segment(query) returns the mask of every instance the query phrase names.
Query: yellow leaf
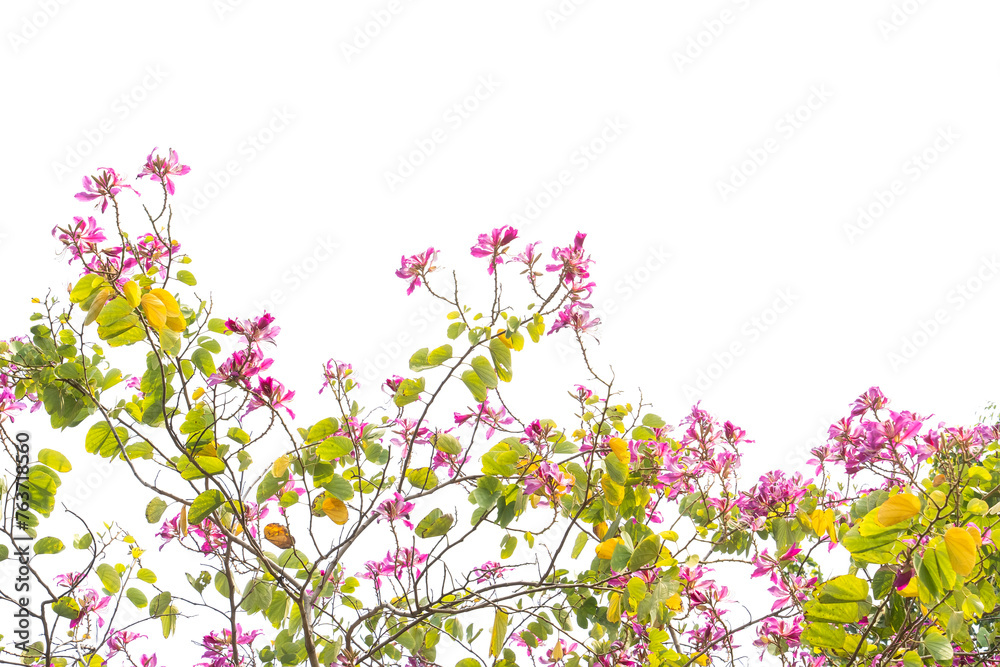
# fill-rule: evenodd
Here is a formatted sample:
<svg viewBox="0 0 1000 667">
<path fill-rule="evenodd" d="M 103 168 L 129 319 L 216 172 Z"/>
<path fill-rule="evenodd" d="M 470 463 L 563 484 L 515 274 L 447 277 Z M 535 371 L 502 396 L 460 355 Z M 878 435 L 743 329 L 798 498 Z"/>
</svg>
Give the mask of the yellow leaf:
<svg viewBox="0 0 1000 667">
<path fill-rule="evenodd" d="M 264 533 L 264 538 L 279 548 L 286 549 L 295 545 L 295 541 L 285 526 L 277 523 L 270 523 L 265 526 Z"/>
<path fill-rule="evenodd" d="M 507 337 L 505 329 L 497 329 L 498 338 L 502 344 L 503 344 L 509 349 L 513 349 L 514 346 L 512 341 Z"/>
<path fill-rule="evenodd" d="M 272 469 L 272 475 L 276 478 L 282 478 L 289 467 L 290 459 L 288 455 L 285 455 L 275 460 Z"/>
<path fill-rule="evenodd" d="M 974 537 L 966 530 L 952 526 L 945 534 L 944 538 L 950 562 L 955 572 L 963 576 L 968 576 L 972 571 L 976 561 L 977 548 Z"/>
<path fill-rule="evenodd" d="M 695 658 L 693 661 L 702 667 L 705 667 L 708 663 L 708 654 L 702 654 Z"/>
<path fill-rule="evenodd" d="M 921 506 L 919 498 L 909 493 L 902 493 L 888 499 L 878 508 L 877 517 L 878 522 L 884 526 L 888 527 L 907 520 L 918 514 L 921 510 Z"/>
<path fill-rule="evenodd" d="M 665 600 L 665 605 L 670 609 L 674 611 L 681 611 L 682 607 L 682 599 L 679 594 L 675 593 Z"/>
<path fill-rule="evenodd" d="M 618 538 L 612 538 L 601 543 L 595 548 L 598 558 L 605 560 L 610 560 L 619 540 Z"/>
<path fill-rule="evenodd" d="M 160 299 L 150 293 L 142 295 L 140 300 L 140 304 L 151 327 L 156 330 L 162 329 L 166 323 L 166 308 Z"/>
<path fill-rule="evenodd" d="M 144 550 L 137 548 L 133 548 L 132 551 L 132 555 L 134 559 L 139 559 L 144 552 Z"/>
<path fill-rule="evenodd" d="M 613 482 L 608 474 L 604 474 L 601 479 L 601 485 L 604 492 L 605 499 L 609 505 L 616 507 L 620 506 L 624 499 L 624 487 Z"/>
<path fill-rule="evenodd" d="M 335 524 L 340 525 L 347 523 L 349 516 L 347 508 L 344 502 L 337 498 L 329 497 L 323 501 L 323 511 Z"/>
<path fill-rule="evenodd" d="M 102 310 L 111 294 L 110 288 L 104 288 L 95 297 L 87 313 L 88 313 L 84 323 L 84 327 L 95 321 Z"/>
<path fill-rule="evenodd" d="M 836 544 L 838 540 L 835 517 L 832 507 L 826 510 L 827 525 L 826 529 L 832 543 Z"/>
<path fill-rule="evenodd" d="M 608 528 L 607 522 L 601 522 L 595 526 L 595 533 L 599 539 L 603 540 L 604 537 L 607 532 Z"/>
<path fill-rule="evenodd" d="M 204 388 L 198 387 L 192 394 L 192 399 L 197 400 L 202 397 L 205 393 Z"/>
<path fill-rule="evenodd" d="M 617 437 L 614 437 L 609 440 L 609 446 L 621 462 L 627 465 L 631 462 L 631 453 L 629 449 L 628 444 L 625 440 Z"/>
<path fill-rule="evenodd" d="M 174 331 L 179 333 L 184 331 L 187 325 L 183 317 L 167 317 L 166 322 L 167 327 Z"/>
<path fill-rule="evenodd" d="M 562 641 L 557 641 L 555 645 L 551 651 L 551 660 L 555 662 L 560 661 L 563 657 L 564 653 L 562 645 Z"/>
<path fill-rule="evenodd" d="M 609 595 L 609 604 L 606 616 L 606 619 L 610 622 L 615 623 L 621 620 L 621 594 L 616 592 Z"/>
<path fill-rule="evenodd" d="M 166 316 L 172 318 L 178 318 L 182 316 L 178 302 L 174 298 L 167 290 L 160 288 L 150 290 L 150 293 L 160 300 L 164 305 L 166 309 Z"/>
<path fill-rule="evenodd" d="M 140 293 L 138 285 L 132 281 L 128 281 L 123 285 L 122 290 L 129 305 L 134 308 L 138 306 L 140 302 Z"/>
<path fill-rule="evenodd" d="M 187 506 L 182 506 L 178 523 L 181 535 L 186 537 L 188 534 L 187 511 Z"/>
<path fill-rule="evenodd" d="M 973 538 L 977 547 L 982 546 L 982 536 L 979 528 L 975 523 L 971 523 L 966 526 L 966 529 L 970 534 Z"/>
</svg>

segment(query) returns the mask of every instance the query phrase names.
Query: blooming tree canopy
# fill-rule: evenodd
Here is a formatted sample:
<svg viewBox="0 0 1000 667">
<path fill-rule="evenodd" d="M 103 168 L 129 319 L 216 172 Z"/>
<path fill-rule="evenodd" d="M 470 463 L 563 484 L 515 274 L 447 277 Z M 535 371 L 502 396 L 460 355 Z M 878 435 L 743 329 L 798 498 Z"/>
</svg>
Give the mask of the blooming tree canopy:
<svg viewBox="0 0 1000 667">
<path fill-rule="evenodd" d="M 112 168 L 85 178 L 77 200 L 95 204 L 106 223 L 82 214 L 51 231 L 80 275 L 67 292 L 40 300 L 26 332 L 0 343 L 0 432 L 10 463 L 3 479 L 0 567 L 22 568 L 35 593 L 23 603 L 10 576 L 0 580 L 0 606 L 30 618 L 31 637 L 4 632 L 0 664 L 178 666 L 150 637 L 184 637 L 201 645 L 201 665 L 529 665 L 573 667 L 729 665 L 742 655 L 809 667 L 860 665 L 999 665 L 995 527 L 1000 520 L 1000 424 L 948 425 L 908 411 L 896 411 L 877 387 L 864 392 L 812 453 L 809 471 L 774 470 L 753 481 L 740 477 L 741 459 L 766 447 L 697 405 L 673 427 L 587 357 L 600 321 L 590 315 L 591 259 L 583 233 L 546 253 L 508 225 L 479 235 L 470 250 L 493 283 L 492 300 L 481 308 L 467 303 L 440 270 L 435 248 L 402 258 L 398 271 L 408 295 L 421 288 L 449 306 L 435 346 L 414 351 L 406 368 L 367 395 L 346 360 L 328 359 L 312 387 L 288 388 L 270 354 L 282 331 L 270 314 L 215 313 L 213 304 L 196 294 L 190 259 L 172 234 L 170 199 L 189 167 L 153 149 L 133 184 Z M 517 353 L 554 335 L 571 338 L 585 373 L 577 386 L 545 388 L 563 400 L 563 414 L 521 414 L 511 408 Z M 74 512 L 59 501 L 62 478 L 84 457 L 98 457 L 145 489 L 147 525 L 126 526 L 93 510 Z M 72 447 L 31 450 L 14 421 L 27 410 L 45 410 L 53 429 L 70 429 Z M 163 201 L 131 217 L 142 177 L 158 185 Z M 196 563 L 180 589 L 163 577 L 180 563 Z M 504 282 L 518 282 L 529 303 L 508 302 Z M 77 535 L 54 534 L 57 517 L 78 522 Z M 469 398 L 439 406 L 454 384 Z M 735 597 L 749 586 L 760 592 L 755 602 Z"/>
</svg>

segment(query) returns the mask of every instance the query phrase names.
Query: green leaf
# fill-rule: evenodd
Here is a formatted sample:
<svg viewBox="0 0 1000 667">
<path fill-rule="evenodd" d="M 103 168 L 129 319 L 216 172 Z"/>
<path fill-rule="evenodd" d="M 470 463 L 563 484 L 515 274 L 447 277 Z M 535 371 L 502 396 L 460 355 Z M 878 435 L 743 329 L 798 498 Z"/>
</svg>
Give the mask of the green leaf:
<svg viewBox="0 0 1000 667">
<path fill-rule="evenodd" d="M 882 564 L 891 562 L 894 558 L 892 548 L 896 542 L 896 532 L 891 532 L 869 537 L 863 536 L 856 525 L 842 538 L 842 545 L 853 555 L 856 560 L 873 563 Z"/>
<path fill-rule="evenodd" d="M 127 442 L 128 432 L 124 427 L 119 427 L 112 431 L 110 425 L 103 421 L 95 423 L 89 430 L 85 440 L 85 448 L 88 453 L 109 457 L 119 450 L 119 440 L 123 443 Z"/>
<path fill-rule="evenodd" d="M 352 440 L 345 436 L 331 436 L 321 442 L 317 448 L 317 455 L 324 460 L 331 460 L 340 458 L 346 456 L 352 452 L 354 448 L 354 444 Z"/>
<path fill-rule="evenodd" d="M 642 424 L 649 428 L 661 428 L 667 425 L 665 421 L 657 415 L 648 412 L 642 419 Z"/>
<path fill-rule="evenodd" d="M 477 660 L 473 658 L 465 658 L 456 663 L 455 667 L 482 667 L 482 664 Z"/>
<path fill-rule="evenodd" d="M 148 602 L 146 595 L 139 589 L 132 587 L 127 589 L 126 596 L 133 604 L 137 608 L 143 608 L 147 606 Z"/>
<path fill-rule="evenodd" d="M 175 632 L 176 628 L 178 610 L 176 606 L 170 605 L 161 617 L 161 625 L 164 639 L 168 638 Z"/>
<path fill-rule="evenodd" d="M 432 367 L 438 366 L 449 360 L 453 357 L 453 350 L 451 344 L 446 344 L 436 348 L 427 355 L 427 363 Z"/>
<path fill-rule="evenodd" d="M 225 496 L 217 489 L 210 489 L 199 494 L 193 502 L 188 512 L 188 520 L 189 524 L 196 524 L 201 522 L 225 502 Z"/>
<path fill-rule="evenodd" d="M 415 380 L 411 379 L 404 379 L 398 387 L 394 397 L 394 403 L 399 407 L 403 407 L 419 399 L 419 395 L 424 391 L 425 385 L 425 379 L 422 377 Z"/>
<path fill-rule="evenodd" d="M 447 337 L 453 340 L 457 339 L 466 329 L 466 324 L 462 322 L 455 322 L 448 326 L 447 333 Z"/>
<path fill-rule="evenodd" d="M 585 532 L 581 532 L 576 538 L 571 555 L 574 559 L 578 558 L 589 540 L 589 535 Z"/>
<path fill-rule="evenodd" d="M 112 566 L 106 563 L 102 563 L 96 567 L 96 572 L 102 583 L 109 593 L 113 595 L 119 591 L 121 587 L 121 577 L 117 570 Z"/>
<path fill-rule="evenodd" d="M 0 562 L 6 560 L 9 556 L 9 550 L 7 546 L 0 544 Z"/>
<path fill-rule="evenodd" d="M 190 286 L 195 286 L 197 283 L 197 281 L 192 273 L 186 270 L 181 270 L 176 273 L 176 278 L 183 283 Z"/>
<path fill-rule="evenodd" d="M 472 394 L 475 401 L 480 403 L 486 400 L 488 396 L 487 388 L 477 373 L 472 370 L 465 370 L 460 378 Z"/>
<path fill-rule="evenodd" d="M 950 664 L 954 656 L 953 649 L 951 642 L 948 638 L 938 631 L 931 630 L 924 636 L 923 645 L 938 664 Z"/>
<path fill-rule="evenodd" d="M 801 641 L 806 644 L 818 648 L 835 649 L 839 649 L 843 647 L 846 640 L 846 633 L 844 629 L 840 627 L 826 623 L 808 623 L 801 634 Z"/>
<path fill-rule="evenodd" d="M 895 571 L 888 569 L 879 569 L 873 577 L 872 588 L 872 594 L 875 599 L 882 599 L 892 591 L 896 575 Z"/>
<path fill-rule="evenodd" d="M 104 280 L 100 275 L 94 274 L 89 274 L 82 277 L 73 288 L 70 294 L 70 302 L 76 304 L 84 302 L 96 291 L 106 284 Z"/>
<path fill-rule="evenodd" d="M 485 356 L 479 355 L 474 358 L 471 362 L 471 366 L 482 383 L 488 388 L 492 389 L 498 387 L 498 377 L 493 367 Z"/>
<path fill-rule="evenodd" d="M 199 347 L 192 353 L 191 360 L 200 371 L 206 376 L 210 376 L 214 374 L 217 369 L 211 353 L 204 348 Z"/>
<path fill-rule="evenodd" d="M 167 507 L 167 503 L 159 497 L 154 497 L 147 505 L 145 512 L 146 519 L 148 523 L 155 523 L 159 521 Z"/>
<path fill-rule="evenodd" d="M 64 545 L 62 541 L 54 537 L 45 537 L 35 542 L 33 549 L 34 553 L 39 555 L 48 554 L 54 554 L 63 551 Z"/>
<path fill-rule="evenodd" d="M 52 609 L 57 615 L 74 621 L 79 616 L 80 610 L 79 603 L 71 597 L 61 597 L 52 604 Z"/>
<path fill-rule="evenodd" d="M 153 571 L 146 568 L 141 568 L 137 573 L 137 578 L 141 581 L 151 584 L 155 583 L 157 581 L 157 577 Z"/>
<path fill-rule="evenodd" d="M 435 472 L 428 467 L 409 469 L 406 473 L 406 478 L 409 483 L 415 487 L 425 490 L 431 489 L 438 486 L 439 480 Z"/>
<path fill-rule="evenodd" d="M 449 514 L 445 514 L 439 509 L 435 508 L 430 512 L 420 521 L 416 527 L 416 534 L 423 538 L 427 538 L 438 537 L 446 534 L 450 529 L 454 522 L 454 517 Z"/>
<path fill-rule="evenodd" d="M 72 468 L 68 459 L 61 453 L 51 449 L 43 449 L 39 451 L 38 458 L 39 462 L 49 467 L 58 472 L 63 473 L 69 472 Z"/>
<path fill-rule="evenodd" d="M 511 381 L 512 377 L 512 361 L 510 349 L 498 338 L 496 337 L 490 340 L 489 347 L 493 363 L 500 380 L 507 382 Z"/>
<path fill-rule="evenodd" d="M 172 598 L 170 591 L 164 591 L 154 597 L 149 604 L 149 616 L 152 618 L 159 616 L 167 611 L 170 605 Z"/>
<path fill-rule="evenodd" d="M 506 636 L 508 624 L 508 614 L 500 609 L 496 609 L 493 626 L 491 631 L 490 656 L 498 657 L 502 651 Z"/>
<path fill-rule="evenodd" d="M 659 553 L 661 544 L 660 537 L 654 534 L 643 539 L 634 550 L 628 562 L 628 571 L 634 571 L 644 567 L 655 561 Z"/>
<path fill-rule="evenodd" d="M 820 602 L 828 603 L 864 601 L 868 600 L 869 587 L 867 582 L 853 575 L 841 575 L 826 582 L 820 587 L 818 598 Z"/>
<path fill-rule="evenodd" d="M 446 433 L 439 433 L 432 437 L 433 444 L 436 449 L 450 455 L 460 455 L 463 451 L 461 444 L 454 436 Z"/>
<path fill-rule="evenodd" d="M 354 496 L 354 489 L 350 482 L 338 474 L 334 474 L 329 480 L 322 485 L 324 489 L 340 500 L 346 501 L 351 500 Z"/>
</svg>

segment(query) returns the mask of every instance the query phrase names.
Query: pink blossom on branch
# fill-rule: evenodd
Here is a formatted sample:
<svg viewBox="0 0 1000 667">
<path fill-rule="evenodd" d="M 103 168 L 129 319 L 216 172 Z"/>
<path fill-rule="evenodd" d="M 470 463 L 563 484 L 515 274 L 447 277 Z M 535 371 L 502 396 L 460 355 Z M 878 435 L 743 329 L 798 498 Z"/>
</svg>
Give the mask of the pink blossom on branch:
<svg viewBox="0 0 1000 667">
<path fill-rule="evenodd" d="M 96 243 L 107 240 L 101 228 L 97 226 L 95 218 L 91 216 L 86 219 L 80 216 L 74 216 L 73 220 L 75 224 L 64 228 L 57 226 L 53 228 L 52 233 L 64 246 L 70 250 L 71 255 L 70 264 L 73 260 L 82 258 L 81 252 L 97 252 Z"/>
<path fill-rule="evenodd" d="M 431 264 L 436 259 L 437 253 L 433 247 L 429 247 L 425 252 L 413 255 L 409 257 L 403 256 L 401 259 L 401 268 L 396 271 L 395 275 L 400 278 L 410 281 L 407 291 L 407 295 L 412 294 L 414 290 L 422 285 L 422 280 L 426 275 L 437 268 Z"/>
<path fill-rule="evenodd" d="M 509 244 L 517 238 L 518 231 L 507 224 L 501 227 L 493 229 L 490 234 L 480 234 L 476 243 L 471 249 L 472 256 L 480 258 L 489 257 L 488 274 L 493 275 L 497 264 L 503 263 L 502 255 L 507 252 Z"/>
<path fill-rule="evenodd" d="M 82 181 L 84 190 L 75 195 L 76 199 L 82 201 L 91 201 L 100 199 L 102 213 L 107 210 L 109 200 L 111 200 L 124 189 L 132 190 L 137 196 L 141 195 L 132 186 L 125 183 L 124 178 L 117 174 L 113 168 L 101 168 L 101 173 L 91 176 L 85 176 Z"/>
<path fill-rule="evenodd" d="M 562 329 L 568 327 L 578 333 L 587 333 L 601 324 L 600 318 L 591 318 L 588 310 L 592 308 L 589 304 L 577 301 L 568 304 L 558 313 L 557 318 L 548 332 L 549 335 Z"/>
<path fill-rule="evenodd" d="M 264 378 L 258 377 L 258 387 L 253 389 L 250 403 L 244 417 L 258 408 L 267 406 L 273 409 L 283 408 L 291 418 L 295 418 L 294 412 L 285 404 L 295 396 L 295 391 L 289 391 L 278 381 L 270 377 Z"/>
<path fill-rule="evenodd" d="M 155 181 L 165 183 L 169 195 L 175 194 L 175 186 L 170 177 L 184 175 L 190 172 L 190 167 L 186 165 L 180 165 L 178 156 L 175 150 L 170 149 L 167 159 L 159 155 L 154 156 L 157 146 L 148 154 L 146 162 L 137 178 L 147 177 Z"/>
</svg>

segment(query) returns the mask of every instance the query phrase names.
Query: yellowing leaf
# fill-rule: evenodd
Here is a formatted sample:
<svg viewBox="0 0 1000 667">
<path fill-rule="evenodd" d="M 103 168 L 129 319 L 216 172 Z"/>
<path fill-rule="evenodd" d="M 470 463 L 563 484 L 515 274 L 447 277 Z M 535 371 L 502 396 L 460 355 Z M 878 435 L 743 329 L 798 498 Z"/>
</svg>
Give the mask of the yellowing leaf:
<svg viewBox="0 0 1000 667">
<path fill-rule="evenodd" d="M 205 393 L 204 388 L 198 387 L 192 394 L 192 399 L 197 400 L 201 398 Z"/>
<path fill-rule="evenodd" d="M 596 548 L 597 557 L 603 560 L 610 560 L 619 540 L 618 538 L 613 538 L 600 543 Z"/>
<path fill-rule="evenodd" d="M 276 459 L 272 467 L 272 474 L 274 478 L 282 479 L 289 466 L 290 458 L 287 454 Z"/>
<path fill-rule="evenodd" d="M 608 528 L 607 522 L 601 522 L 595 526 L 595 533 L 599 539 L 603 540 L 604 537 L 607 532 Z"/>
<path fill-rule="evenodd" d="M 150 293 L 160 300 L 164 305 L 166 309 L 166 315 L 170 318 L 177 318 L 181 317 L 181 311 L 178 303 L 170 293 L 167 290 L 160 288 L 150 290 Z"/>
<path fill-rule="evenodd" d="M 970 534 L 973 538 L 977 547 L 982 545 L 982 536 L 978 526 L 975 524 L 971 523 L 966 526 L 966 529 Z"/>
<path fill-rule="evenodd" d="M 884 526 L 888 527 L 899 523 L 908 520 L 920 512 L 921 506 L 919 498 L 909 493 L 902 493 L 888 499 L 878 508 L 877 517 L 878 522 Z"/>
<path fill-rule="evenodd" d="M 264 533 L 264 538 L 279 548 L 286 549 L 295 545 L 295 541 L 285 526 L 277 523 L 270 523 L 265 526 Z"/>
<path fill-rule="evenodd" d="M 621 462 L 627 465 L 631 462 L 631 452 L 630 452 L 627 441 L 617 437 L 609 439 L 609 446 Z"/>
<path fill-rule="evenodd" d="M 349 516 L 347 508 L 343 501 L 334 497 L 329 497 L 324 500 L 322 508 L 325 514 L 337 525 L 343 525 L 348 522 Z"/>
<path fill-rule="evenodd" d="M 180 333 L 186 329 L 186 323 L 183 317 L 167 317 L 166 322 L 167 327 L 173 331 Z"/>
<path fill-rule="evenodd" d="M 903 589 L 898 592 L 900 596 L 908 598 L 914 598 L 918 596 L 918 578 L 915 574 Z"/>
<path fill-rule="evenodd" d="M 664 601 L 665 605 L 670 609 L 674 611 L 681 611 L 682 607 L 682 600 L 679 594 L 675 593 L 668 598 Z"/>
<path fill-rule="evenodd" d="M 109 288 L 105 288 L 98 293 L 91 304 L 86 318 L 84 322 L 84 327 L 95 321 L 102 310 L 108 299 L 111 295 L 111 291 Z"/>
<path fill-rule="evenodd" d="M 160 299 L 150 293 L 142 295 L 140 300 L 140 304 L 151 327 L 156 330 L 162 329 L 166 323 L 166 308 Z"/>
<path fill-rule="evenodd" d="M 138 306 L 140 302 L 140 293 L 138 285 L 132 281 L 128 281 L 123 285 L 122 290 L 129 305 L 134 308 Z"/>
<path fill-rule="evenodd" d="M 974 537 L 966 530 L 952 526 L 945 534 L 944 539 L 951 565 L 955 572 L 963 576 L 968 576 L 972 571 L 976 561 L 976 555 L 977 549 Z"/>
<path fill-rule="evenodd" d="M 188 535 L 187 506 L 182 506 L 178 523 L 181 535 L 186 537 Z"/>
<path fill-rule="evenodd" d="M 609 595 L 609 603 L 606 617 L 609 622 L 616 623 L 621 620 L 621 594 L 616 592 Z"/>
</svg>

